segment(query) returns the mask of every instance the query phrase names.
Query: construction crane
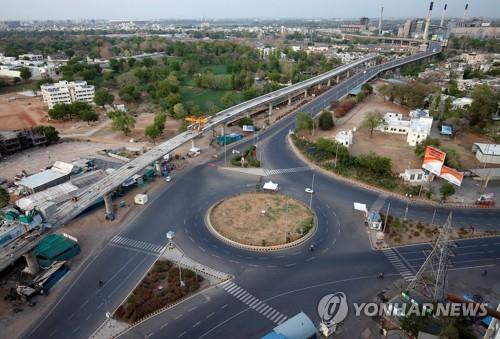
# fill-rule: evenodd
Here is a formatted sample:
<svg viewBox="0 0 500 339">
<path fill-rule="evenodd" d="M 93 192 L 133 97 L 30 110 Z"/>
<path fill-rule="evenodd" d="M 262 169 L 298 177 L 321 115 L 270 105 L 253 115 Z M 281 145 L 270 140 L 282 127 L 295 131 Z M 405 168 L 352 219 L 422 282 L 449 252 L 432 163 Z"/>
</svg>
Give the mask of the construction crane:
<svg viewBox="0 0 500 339">
<path fill-rule="evenodd" d="M 184 119 L 192 124 L 189 126 L 197 131 L 201 131 L 201 130 L 208 121 L 208 117 L 203 116 L 197 117 L 199 116 L 189 116 Z"/>
</svg>

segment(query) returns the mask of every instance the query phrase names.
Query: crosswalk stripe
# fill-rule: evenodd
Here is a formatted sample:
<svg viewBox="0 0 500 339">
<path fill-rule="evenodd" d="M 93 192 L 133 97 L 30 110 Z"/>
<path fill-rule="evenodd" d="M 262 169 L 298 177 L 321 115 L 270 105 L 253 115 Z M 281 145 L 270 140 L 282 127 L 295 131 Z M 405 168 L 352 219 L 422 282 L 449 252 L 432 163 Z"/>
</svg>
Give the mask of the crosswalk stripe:
<svg viewBox="0 0 500 339">
<path fill-rule="evenodd" d="M 256 300 L 258 299 L 253 296 L 250 297 L 252 298 L 247 299 L 249 300 L 244 301 L 247 305 L 251 305 L 249 304 Z"/>
<path fill-rule="evenodd" d="M 263 303 L 254 310 L 260 313 L 262 310 L 263 310 L 268 307 L 265 303 Z"/>
<path fill-rule="evenodd" d="M 234 296 L 236 296 L 236 294 L 244 290 L 242 289 L 238 286 L 236 286 L 236 288 L 231 290 L 230 292 L 228 289 L 228 292 Z"/>
<path fill-rule="evenodd" d="M 254 308 L 255 305 L 261 302 L 257 299 L 255 301 L 249 304 L 249 307 Z"/>
<path fill-rule="evenodd" d="M 259 308 L 263 303 L 263 302 L 259 300 L 256 304 L 252 306 L 251 304 L 252 309 L 253 307 L 256 311 L 258 306 Z"/>
<path fill-rule="evenodd" d="M 221 285 L 221 286 L 225 286 L 230 284 L 234 284 L 231 280 L 228 280 L 224 281 Z"/>
<path fill-rule="evenodd" d="M 267 312 L 271 307 L 269 305 L 265 305 L 265 307 L 259 311 L 261 312 L 260 313 L 265 316 L 265 312 Z"/>
<path fill-rule="evenodd" d="M 281 319 L 282 314 L 278 312 L 271 320 L 272 321 L 278 322 L 277 321 L 280 317 Z"/>
<path fill-rule="evenodd" d="M 276 310 L 272 309 L 272 311 L 267 317 L 268 319 L 272 319 L 270 318 L 272 317 L 277 313 L 278 313 Z"/>
<path fill-rule="evenodd" d="M 239 288 L 239 286 L 235 285 L 234 283 L 233 285 L 227 288 L 226 287 L 226 292 L 227 290 L 230 294 L 231 292 L 231 291 L 235 290 Z"/>
<path fill-rule="evenodd" d="M 240 290 L 242 291 L 239 291 L 233 295 L 237 298 L 241 298 L 239 297 L 241 296 L 248 293 L 249 292 L 247 292 L 243 289 Z"/>
<path fill-rule="evenodd" d="M 250 299 L 254 297 L 250 294 L 244 298 L 241 298 L 240 300 L 245 303 Z"/>
</svg>

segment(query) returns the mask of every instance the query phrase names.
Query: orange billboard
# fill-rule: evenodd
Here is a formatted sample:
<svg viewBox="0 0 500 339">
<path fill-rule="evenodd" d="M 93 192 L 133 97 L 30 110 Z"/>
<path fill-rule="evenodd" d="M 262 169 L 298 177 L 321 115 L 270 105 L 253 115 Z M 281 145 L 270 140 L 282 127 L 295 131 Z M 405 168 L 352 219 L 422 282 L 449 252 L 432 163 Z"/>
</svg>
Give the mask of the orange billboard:
<svg viewBox="0 0 500 339">
<path fill-rule="evenodd" d="M 442 166 L 440 177 L 450 182 L 455 185 L 460 186 L 463 179 L 463 173 L 459 172 L 456 170 L 452 168 L 446 166 Z"/>
<path fill-rule="evenodd" d="M 446 155 L 446 153 L 438 149 L 431 146 L 427 146 L 424 157 L 422 168 L 438 176 L 441 174 L 441 170 L 443 166 Z"/>
</svg>

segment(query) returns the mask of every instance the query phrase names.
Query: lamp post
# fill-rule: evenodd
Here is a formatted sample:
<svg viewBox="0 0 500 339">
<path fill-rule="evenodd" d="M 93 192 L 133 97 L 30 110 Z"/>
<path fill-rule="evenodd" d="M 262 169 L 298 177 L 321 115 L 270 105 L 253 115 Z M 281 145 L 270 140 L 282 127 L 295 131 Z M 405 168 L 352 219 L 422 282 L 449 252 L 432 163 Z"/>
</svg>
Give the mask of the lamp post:
<svg viewBox="0 0 500 339">
<path fill-rule="evenodd" d="M 313 172 L 312 181 L 311 190 L 313 191 L 310 193 L 310 197 L 309 208 L 312 209 L 312 200 L 314 192 L 314 186 L 315 172 Z"/>
<path fill-rule="evenodd" d="M 407 198 L 407 202 L 405 210 L 404 218 L 405 222 L 407 219 L 407 215 L 409 207 L 409 203 L 412 196 L 411 194 L 407 194 L 405 195 Z"/>
</svg>

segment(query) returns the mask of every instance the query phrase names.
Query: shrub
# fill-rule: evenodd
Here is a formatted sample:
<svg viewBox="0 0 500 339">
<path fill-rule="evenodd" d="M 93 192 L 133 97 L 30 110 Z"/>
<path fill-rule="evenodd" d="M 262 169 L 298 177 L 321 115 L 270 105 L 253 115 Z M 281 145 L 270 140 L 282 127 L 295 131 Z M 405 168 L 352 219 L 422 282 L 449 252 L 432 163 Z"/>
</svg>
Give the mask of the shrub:
<svg viewBox="0 0 500 339">
<path fill-rule="evenodd" d="M 324 111 L 320 114 L 318 124 L 319 122 L 319 128 L 323 130 L 328 130 L 334 127 L 334 124 L 332 116 L 330 112 L 328 111 Z"/>
</svg>

